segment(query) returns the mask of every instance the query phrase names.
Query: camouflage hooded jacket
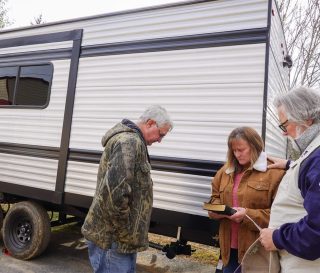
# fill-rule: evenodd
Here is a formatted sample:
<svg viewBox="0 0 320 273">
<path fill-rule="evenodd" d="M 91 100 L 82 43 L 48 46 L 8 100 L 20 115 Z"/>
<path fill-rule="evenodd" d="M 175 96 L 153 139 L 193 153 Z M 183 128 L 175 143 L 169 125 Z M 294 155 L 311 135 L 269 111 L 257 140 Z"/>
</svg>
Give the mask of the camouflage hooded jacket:
<svg viewBox="0 0 320 273">
<path fill-rule="evenodd" d="M 85 238 L 103 249 L 110 249 L 112 242 L 116 242 L 120 253 L 133 253 L 145 250 L 148 246 L 148 232 L 151 214 L 153 200 L 152 183 L 150 172 L 151 167 L 148 161 L 148 155 L 147 148 L 144 141 L 138 132 L 130 128 L 123 123 L 119 123 L 108 131 L 102 139 L 102 144 L 105 148 L 101 158 L 99 167 L 96 190 L 94 198 L 82 228 L 82 232 Z"/>
</svg>

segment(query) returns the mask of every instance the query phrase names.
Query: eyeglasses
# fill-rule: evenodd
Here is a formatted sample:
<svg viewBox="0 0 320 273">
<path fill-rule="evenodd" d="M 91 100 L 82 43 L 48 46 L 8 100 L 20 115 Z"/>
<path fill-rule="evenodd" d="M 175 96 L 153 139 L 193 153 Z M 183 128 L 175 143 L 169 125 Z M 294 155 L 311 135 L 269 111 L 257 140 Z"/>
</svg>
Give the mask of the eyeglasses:
<svg viewBox="0 0 320 273">
<path fill-rule="evenodd" d="M 288 124 L 286 125 L 285 125 L 288 121 L 288 119 L 282 123 L 279 125 L 278 125 L 281 130 L 286 133 L 287 132 L 287 128 Z"/>
<path fill-rule="evenodd" d="M 161 139 L 167 135 L 162 133 L 161 133 L 160 129 L 156 123 L 157 129 L 158 127 L 159 138 L 161 138 Z"/>
</svg>

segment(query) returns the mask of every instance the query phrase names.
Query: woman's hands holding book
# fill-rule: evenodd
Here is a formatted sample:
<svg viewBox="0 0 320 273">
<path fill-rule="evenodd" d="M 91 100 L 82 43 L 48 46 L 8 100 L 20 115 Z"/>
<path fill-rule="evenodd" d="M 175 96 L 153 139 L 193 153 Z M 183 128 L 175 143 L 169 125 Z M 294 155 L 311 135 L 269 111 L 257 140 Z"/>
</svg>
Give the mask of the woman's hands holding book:
<svg viewBox="0 0 320 273">
<path fill-rule="evenodd" d="M 242 222 L 246 214 L 246 209 L 241 207 L 233 207 L 233 209 L 237 210 L 237 212 L 233 214 L 234 215 L 227 217 L 231 220 L 237 223 L 238 223 Z"/>
<path fill-rule="evenodd" d="M 228 216 L 223 214 L 219 214 L 212 211 L 208 211 L 208 214 L 209 218 L 216 220 L 219 220 L 223 218 L 228 218 Z"/>
<path fill-rule="evenodd" d="M 242 222 L 244 218 L 246 213 L 246 209 L 241 207 L 234 207 L 232 208 L 238 211 L 231 216 L 230 216 L 223 214 L 216 213 L 212 211 L 208 211 L 208 214 L 209 218 L 217 220 L 219 220 L 223 218 L 226 218 L 231 220 L 237 223 L 238 223 Z"/>
</svg>

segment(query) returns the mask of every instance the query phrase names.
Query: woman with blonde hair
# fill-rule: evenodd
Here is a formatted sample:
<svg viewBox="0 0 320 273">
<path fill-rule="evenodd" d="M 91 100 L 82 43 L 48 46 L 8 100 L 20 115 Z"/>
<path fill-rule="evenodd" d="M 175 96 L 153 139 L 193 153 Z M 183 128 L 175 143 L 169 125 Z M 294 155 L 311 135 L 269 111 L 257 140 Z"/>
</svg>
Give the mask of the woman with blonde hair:
<svg viewBox="0 0 320 273">
<path fill-rule="evenodd" d="M 268 162 L 266 154 L 264 151 L 264 144 L 262 139 L 254 129 L 249 127 L 240 127 L 233 130 L 228 137 L 228 143 L 227 162 L 217 173 L 212 182 L 212 193 L 210 202 L 213 204 L 225 204 L 235 209 L 236 213 L 230 216 L 215 213 L 211 211 L 208 214 L 210 218 L 220 221 L 219 238 L 222 260 L 224 265 L 223 272 L 225 273 L 234 272 L 238 267 L 246 251 L 249 247 L 259 236 L 259 231 L 255 225 L 245 216 L 247 215 L 261 227 L 267 227 L 270 215 L 270 208 L 275 197 L 278 186 L 285 171 L 278 169 L 268 169 L 267 166 L 273 162 Z"/>
</svg>

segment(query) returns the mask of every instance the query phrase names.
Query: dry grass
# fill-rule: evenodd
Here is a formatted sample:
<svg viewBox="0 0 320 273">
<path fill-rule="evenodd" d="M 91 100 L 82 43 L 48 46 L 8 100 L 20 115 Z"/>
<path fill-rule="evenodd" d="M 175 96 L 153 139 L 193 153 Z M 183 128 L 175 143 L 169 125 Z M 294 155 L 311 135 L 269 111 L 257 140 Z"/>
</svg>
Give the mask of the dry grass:
<svg viewBox="0 0 320 273">
<path fill-rule="evenodd" d="M 190 257 L 188 255 L 189 258 L 200 263 L 216 265 L 218 261 L 219 257 L 219 249 L 215 247 L 205 245 L 191 242 L 187 243 L 190 244 L 192 249 L 195 250 Z M 174 242 L 177 240 L 176 239 L 151 233 L 149 233 L 149 241 L 162 245 L 170 244 L 170 242 Z"/>
</svg>

